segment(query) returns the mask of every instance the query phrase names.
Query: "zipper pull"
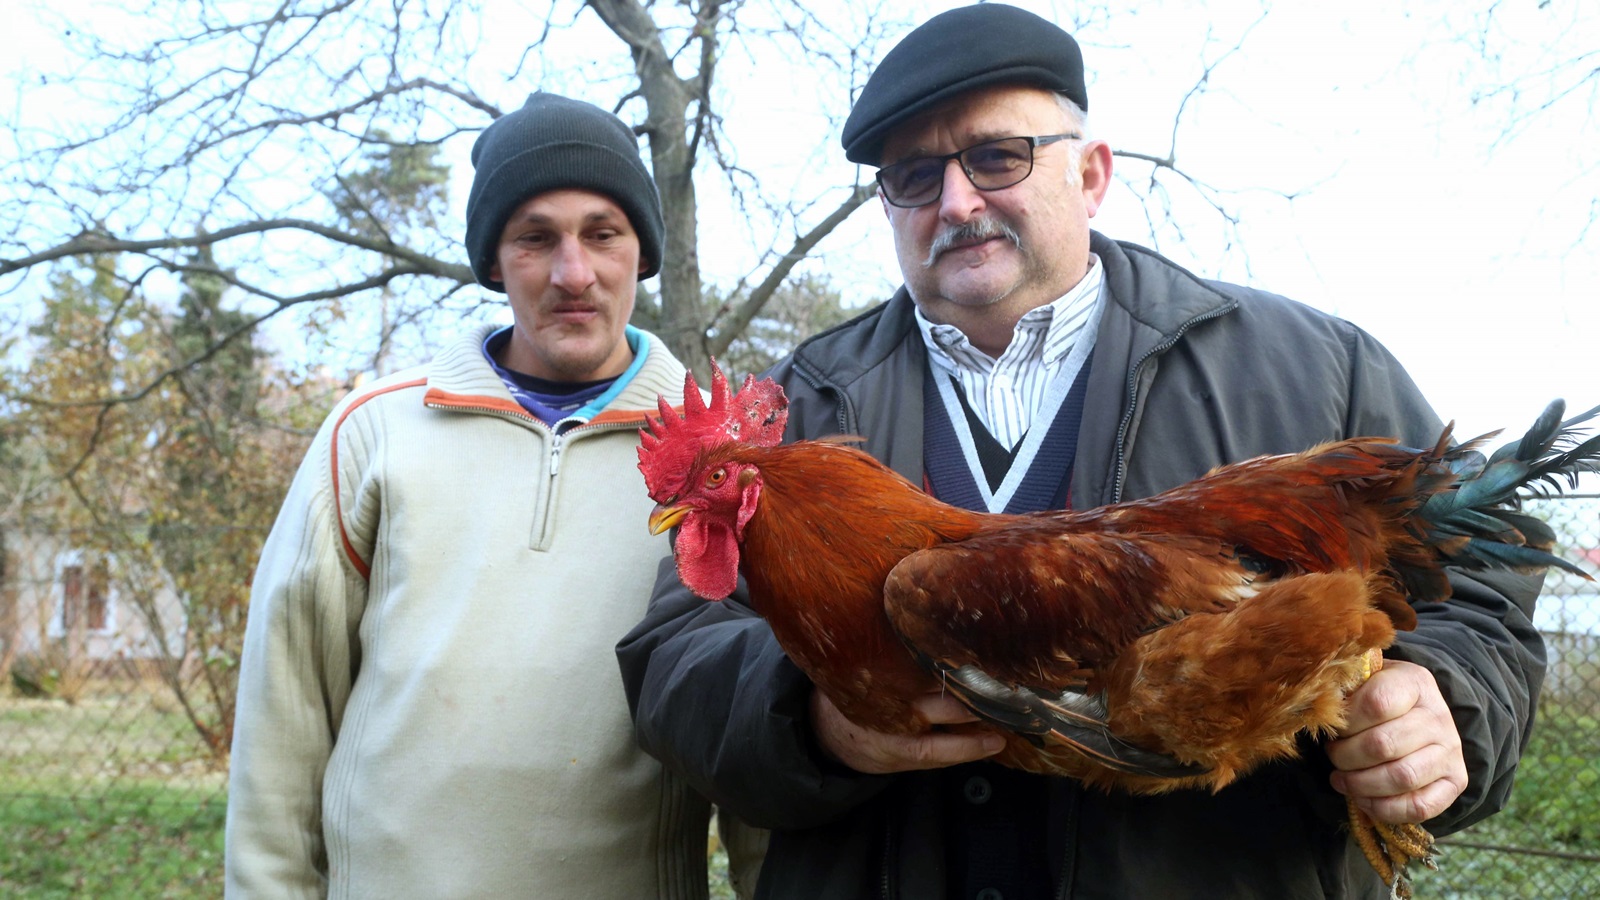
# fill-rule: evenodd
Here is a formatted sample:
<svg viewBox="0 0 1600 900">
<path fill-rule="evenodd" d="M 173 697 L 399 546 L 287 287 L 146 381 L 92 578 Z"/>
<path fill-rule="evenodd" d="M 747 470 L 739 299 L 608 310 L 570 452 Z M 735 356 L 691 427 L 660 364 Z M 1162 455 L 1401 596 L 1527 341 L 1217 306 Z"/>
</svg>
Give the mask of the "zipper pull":
<svg viewBox="0 0 1600 900">
<path fill-rule="evenodd" d="M 549 476 L 553 479 L 558 475 L 560 463 L 560 459 L 563 447 L 563 441 L 559 435 L 552 434 L 551 439 L 551 447 L 549 469 Z"/>
</svg>

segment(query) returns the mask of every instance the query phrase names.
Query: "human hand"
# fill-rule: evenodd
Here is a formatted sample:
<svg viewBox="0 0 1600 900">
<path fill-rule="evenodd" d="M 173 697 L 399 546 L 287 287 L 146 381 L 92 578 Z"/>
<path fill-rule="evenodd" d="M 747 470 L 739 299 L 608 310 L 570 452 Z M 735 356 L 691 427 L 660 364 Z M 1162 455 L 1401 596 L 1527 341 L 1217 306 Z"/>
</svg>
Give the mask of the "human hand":
<svg viewBox="0 0 1600 900">
<path fill-rule="evenodd" d="M 947 693 L 931 692 L 918 697 L 912 704 L 930 725 L 926 732 L 909 736 L 880 732 L 861 727 L 847 719 L 821 691 L 813 689 L 810 704 L 811 721 L 819 746 L 833 760 L 864 774 L 882 774 L 943 767 L 990 757 L 1004 748 L 1004 739 L 994 732 L 958 733 L 943 730 L 942 726 L 978 722 L 978 718 Z"/>
<path fill-rule="evenodd" d="M 1349 719 L 1339 738 L 1327 743 L 1327 753 L 1337 770 L 1331 776 L 1332 786 L 1373 819 L 1390 824 L 1421 823 L 1442 813 L 1466 788 L 1468 779 L 1460 736 L 1433 674 L 1422 666 L 1402 661 L 1385 660 L 1383 667 L 1348 697 Z"/>
</svg>

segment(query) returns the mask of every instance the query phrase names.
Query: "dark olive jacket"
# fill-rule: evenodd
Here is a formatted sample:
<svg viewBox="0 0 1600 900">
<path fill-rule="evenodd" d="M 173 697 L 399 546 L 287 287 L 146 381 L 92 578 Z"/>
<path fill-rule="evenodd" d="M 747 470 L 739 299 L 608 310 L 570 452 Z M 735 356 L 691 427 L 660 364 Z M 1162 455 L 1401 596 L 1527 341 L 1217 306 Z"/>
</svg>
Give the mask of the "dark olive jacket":
<svg viewBox="0 0 1600 900">
<path fill-rule="evenodd" d="M 1103 307 L 1070 489 L 1074 509 L 1150 495 L 1198 476 L 1219 464 L 1354 435 L 1392 435 L 1415 447 L 1435 442 L 1442 425 L 1402 367 L 1377 341 L 1349 323 L 1271 294 L 1201 279 L 1148 250 L 1093 235 L 1092 248 L 1105 267 Z M 810 684 L 780 650 L 768 626 L 747 607 L 743 587 L 726 603 L 701 602 L 680 585 L 670 560 L 664 560 L 647 617 L 617 648 L 641 744 L 726 809 L 773 831 L 758 898 L 944 898 L 946 849 L 933 775 L 863 776 L 821 759 L 810 734 L 807 711 Z M 1309 740 L 1302 760 L 1268 765 L 1214 795 L 1194 790 L 1142 798 L 1088 791 L 1068 780 L 1037 777 L 1048 798 L 1049 873 L 1059 898 L 1387 897 L 1386 890 L 1345 833 L 1343 800 L 1327 785 L 1331 765 Z M 1505 805 L 1544 671 L 1544 643 L 1530 623 L 1537 579 L 1460 577 L 1452 601 L 1420 608 L 1418 629 L 1402 636 L 1386 655 L 1426 665 L 1437 677 L 1463 739 L 1470 780 L 1466 793 L 1428 827 L 1439 835 L 1467 826 Z M 790 397 L 789 439 L 841 433 L 862 435 L 868 451 L 917 483 L 922 479 L 924 348 L 903 288 L 889 302 L 808 341 L 772 372 Z"/>
</svg>

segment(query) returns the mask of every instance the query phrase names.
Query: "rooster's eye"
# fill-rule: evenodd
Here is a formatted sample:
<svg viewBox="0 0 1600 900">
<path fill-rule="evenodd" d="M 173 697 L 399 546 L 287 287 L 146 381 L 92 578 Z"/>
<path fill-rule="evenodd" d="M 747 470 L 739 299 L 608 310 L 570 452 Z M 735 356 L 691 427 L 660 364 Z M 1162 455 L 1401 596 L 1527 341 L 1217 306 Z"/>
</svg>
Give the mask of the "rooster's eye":
<svg viewBox="0 0 1600 900">
<path fill-rule="evenodd" d="M 715 487 L 721 484 L 727 478 L 727 471 L 721 467 L 708 473 L 706 477 L 707 486 Z"/>
</svg>

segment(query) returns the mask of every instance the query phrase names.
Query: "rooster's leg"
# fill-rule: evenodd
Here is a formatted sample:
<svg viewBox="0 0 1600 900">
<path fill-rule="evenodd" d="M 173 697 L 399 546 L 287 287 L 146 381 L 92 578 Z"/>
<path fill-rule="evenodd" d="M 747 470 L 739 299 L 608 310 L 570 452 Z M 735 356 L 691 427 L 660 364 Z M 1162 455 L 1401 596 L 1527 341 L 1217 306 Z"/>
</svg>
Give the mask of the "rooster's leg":
<svg viewBox="0 0 1600 900">
<path fill-rule="evenodd" d="M 1400 900 L 1410 900 L 1412 895 L 1408 867 L 1411 862 L 1419 861 L 1429 869 L 1438 869 L 1432 854 L 1433 838 L 1424 828 L 1415 824 L 1394 825 L 1375 821 L 1356 806 L 1353 800 L 1347 800 L 1348 815 L 1351 832 L 1369 862 L 1391 890 L 1391 896 Z"/>
<path fill-rule="evenodd" d="M 1391 889 L 1391 896 L 1400 900 L 1410 900 L 1412 895 L 1408 867 L 1411 862 L 1420 860 L 1429 869 L 1438 869 L 1432 854 L 1434 843 L 1432 835 L 1418 824 L 1389 824 L 1376 821 L 1358 808 L 1353 799 L 1347 798 L 1348 817 L 1352 835 L 1374 869 Z M 1368 677 L 1383 667 L 1381 651 L 1374 649 L 1368 653 L 1364 663 L 1363 678 Z"/>
</svg>

